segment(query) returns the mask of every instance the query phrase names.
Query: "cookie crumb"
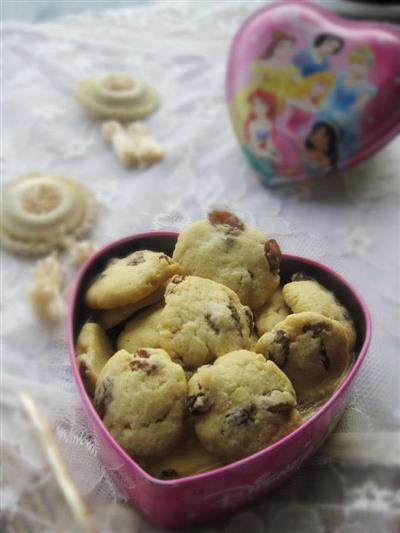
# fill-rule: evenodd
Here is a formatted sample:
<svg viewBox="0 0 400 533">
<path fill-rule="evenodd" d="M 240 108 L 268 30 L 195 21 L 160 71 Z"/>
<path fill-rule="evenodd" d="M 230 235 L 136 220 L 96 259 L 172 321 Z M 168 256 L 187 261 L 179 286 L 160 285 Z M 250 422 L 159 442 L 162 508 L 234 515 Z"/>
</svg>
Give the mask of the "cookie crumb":
<svg viewBox="0 0 400 533">
<path fill-rule="evenodd" d="M 64 273 L 60 263 L 56 255 L 52 254 L 42 260 L 38 261 L 33 273 L 33 278 L 28 291 L 29 300 L 34 311 L 40 319 L 50 322 L 57 322 L 61 320 L 65 314 L 65 303 L 62 297 L 61 292 L 64 282 Z"/>
</svg>

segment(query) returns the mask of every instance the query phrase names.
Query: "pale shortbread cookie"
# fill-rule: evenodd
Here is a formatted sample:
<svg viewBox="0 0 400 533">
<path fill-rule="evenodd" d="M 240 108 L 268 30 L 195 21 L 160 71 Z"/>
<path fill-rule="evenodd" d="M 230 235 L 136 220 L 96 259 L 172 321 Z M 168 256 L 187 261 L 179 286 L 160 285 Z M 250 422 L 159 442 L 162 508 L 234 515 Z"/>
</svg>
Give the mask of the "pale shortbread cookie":
<svg viewBox="0 0 400 533">
<path fill-rule="evenodd" d="M 175 276 L 167 286 L 165 297 L 165 306 L 161 314 L 159 322 L 160 346 L 168 352 L 172 359 L 179 361 L 186 368 L 196 368 L 232 350 L 249 347 L 252 332 L 253 318 L 250 309 L 242 305 L 237 295 L 230 288 L 211 280 L 194 276 Z"/>
<path fill-rule="evenodd" d="M 140 119 L 152 113 L 159 105 L 159 98 L 156 90 L 149 84 L 137 78 L 126 73 L 108 73 L 110 74 L 95 75 L 85 79 L 80 82 L 76 93 L 78 99 L 81 104 L 92 116 L 102 119 L 111 119 L 124 121 Z"/>
<path fill-rule="evenodd" d="M 140 123 L 133 123 L 125 128 L 116 121 L 109 121 L 102 124 L 102 129 L 103 135 L 108 142 L 110 142 L 119 160 L 126 166 L 135 166 L 141 168 L 145 168 L 163 159 L 165 155 L 165 150 L 152 135 L 147 127 Z"/>
<path fill-rule="evenodd" d="M 278 440 L 300 425 L 301 418 L 296 409 L 296 395 L 291 383 L 284 373 L 271 361 L 266 361 L 262 355 L 244 350 L 239 350 L 227 354 L 217 359 L 213 365 L 206 365 L 200 368 L 189 381 L 189 394 L 187 402 L 187 409 L 195 418 L 195 428 L 200 441 L 207 450 L 226 460 L 231 460 L 246 456 L 259 450 Z"/>
<path fill-rule="evenodd" d="M 133 314 L 142 309 L 157 303 L 163 300 L 165 291 L 165 286 L 163 286 L 155 291 L 148 296 L 140 300 L 133 304 L 128 304 L 124 306 L 98 312 L 98 322 L 107 330 L 112 328 L 119 324 L 133 315 Z"/>
<path fill-rule="evenodd" d="M 196 222 L 184 229 L 178 238 L 174 252 L 173 258 L 180 263 L 188 274 L 211 279 L 227 286 L 237 293 L 242 303 L 255 310 L 266 302 L 279 285 L 280 248 L 274 239 L 270 239 L 257 229 L 247 226 L 233 214 L 223 210 L 215 210 L 209 213 L 208 219 Z"/>
<path fill-rule="evenodd" d="M 140 301 L 162 287 L 173 275 L 182 273 L 182 267 L 164 253 L 145 250 L 141 250 L 132 253 L 121 259 L 112 260 L 103 272 L 92 283 L 86 293 L 85 302 L 88 307 L 95 309 L 112 309 Z"/>
<path fill-rule="evenodd" d="M 85 384 L 88 393 L 93 396 L 96 385 L 97 379 L 102 369 L 113 353 L 113 348 L 110 340 L 104 330 L 97 323 L 88 322 L 82 328 L 78 337 L 76 345 L 77 364 L 82 378 Z"/>
<path fill-rule="evenodd" d="M 124 329 L 119 336 L 117 340 L 117 345 L 118 349 L 124 349 L 132 353 L 142 346 L 146 346 L 154 348 L 160 348 L 160 342 L 158 328 L 161 314 L 164 304 L 160 304 L 151 306 L 139 312 L 126 324 Z"/>
<path fill-rule="evenodd" d="M 105 425 L 116 440 L 133 458 L 141 460 L 153 459 L 167 452 L 176 445 L 182 433 L 185 405 L 187 394 L 187 385 L 183 369 L 172 361 L 166 352 L 159 349 L 143 348 L 132 354 L 122 349 L 109 359 L 99 376 L 95 393 L 94 404 Z"/>
<path fill-rule="evenodd" d="M 46 173 L 32 172 L 21 176 L 9 182 L 2 188 L 0 200 L 1 204 L 0 241 L 2 245 L 14 252 L 29 255 L 41 255 L 53 250 L 58 247 L 62 247 L 66 238 L 77 238 L 89 231 L 93 224 L 95 218 L 96 206 L 94 194 L 88 187 L 70 178 Z"/>
<path fill-rule="evenodd" d="M 342 380 L 350 366 L 351 358 L 346 331 L 341 323 L 314 312 L 303 312 L 290 315 L 283 321 L 277 324 L 273 329 L 262 336 L 256 346 L 256 351 L 277 364 L 290 379 L 296 392 L 298 401 L 306 405 L 315 402 L 322 401 L 328 398 Z"/>
<path fill-rule="evenodd" d="M 255 315 L 255 319 L 257 331 L 260 336 L 269 331 L 278 323 L 291 313 L 283 298 L 282 289 L 278 288 L 272 295 L 268 302 L 256 311 Z"/>
<path fill-rule="evenodd" d="M 337 299 L 334 294 L 313 279 L 302 279 L 302 274 L 294 275 L 292 279 L 299 280 L 288 283 L 284 286 L 282 291 L 285 302 L 294 313 L 309 311 L 313 311 L 321 314 L 327 317 L 341 322 L 345 329 L 348 337 L 350 350 L 353 350 L 356 340 L 356 333 L 353 321 L 348 311 Z"/>
</svg>

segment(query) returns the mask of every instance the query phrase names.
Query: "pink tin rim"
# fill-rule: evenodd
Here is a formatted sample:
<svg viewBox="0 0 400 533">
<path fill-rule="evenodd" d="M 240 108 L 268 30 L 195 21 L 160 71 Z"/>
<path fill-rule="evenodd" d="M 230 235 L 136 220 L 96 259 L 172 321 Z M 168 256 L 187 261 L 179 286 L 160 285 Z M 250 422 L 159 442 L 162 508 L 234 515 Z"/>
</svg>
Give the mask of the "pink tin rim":
<svg viewBox="0 0 400 533">
<path fill-rule="evenodd" d="M 363 298 L 351 284 L 331 268 L 317 261 L 292 254 L 282 254 L 282 259 L 291 259 L 301 261 L 327 273 L 336 279 L 349 290 L 361 308 L 365 324 L 365 336 L 357 357 L 350 371 L 340 386 L 323 406 L 303 424 L 298 428 L 272 445 L 249 456 L 221 467 L 205 472 L 172 480 L 162 480 L 152 476 L 138 465 L 119 445 L 107 430 L 90 400 L 82 381 L 76 361 L 75 352 L 74 334 L 73 329 L 75 305 L 82 281 L 88 269 L 107 252 L 118 246 L 144 238 L 153 237 L 178 237 L 178 232 L 160 232 L 156 231 L 141 233 L 115 240 L 101 248 L 90 257 L 79 270 L 69 299 L 67 317 L 67 333 L 70 362 L 75 381 L 82 400 L 96 423 L 97 427 L 104 437 L 116 452 L 122 456 L 129 464 L 131 468 L 135 470 L 150 483 L 165 486 L 173 486 L 190 484 L 196 480 L 227 472 L 239 465 L 244 465 L 260 455 L 271 453 L 279 447 L 295 438 L 299 433 L 304 431 L 323 415 L 336 400 L 347 391 L 364 360 L 366 356 L 370 342 L 372 329 L 370 312 Z"/>
<path fill-rule="evenodd" d="M 233 69 L 232 67 L 235 58 L 234 53 L 243 35 L 253 20 L 263 13 L 276 8 L 283 4 L 287 7 L 291 5 L 299 8 L 299 1 L 283 0 L 276 0 L 270 4 L 261 7 L 257 9 L 249 16 L 244 21 L 234 36 L 229 48 L 227 65 L 225 79 L 225 93 L 226 101 L 229 102 L 229 96 L 234 82 L 232 76 Z M 400 31 L 394 24 L 383 22 L 356 21 L 337 15 L 324 7 L 307 0 L 302 0 L 301 5 L 302 9 L 308 8 L 324 16 L 326 20 L 339 23 L 343 26 L 352 28 L 359 25 L 366 29 L 376 30 L 380 29 L 391 32 L 394 36 L 400 39 Z M 346 164 L 346 168 L 350 168 L 360 162 L 370 157 L 400 133 L 400 122 L 373 142 L 370 146 L 351 158 Z"/>
</svg>

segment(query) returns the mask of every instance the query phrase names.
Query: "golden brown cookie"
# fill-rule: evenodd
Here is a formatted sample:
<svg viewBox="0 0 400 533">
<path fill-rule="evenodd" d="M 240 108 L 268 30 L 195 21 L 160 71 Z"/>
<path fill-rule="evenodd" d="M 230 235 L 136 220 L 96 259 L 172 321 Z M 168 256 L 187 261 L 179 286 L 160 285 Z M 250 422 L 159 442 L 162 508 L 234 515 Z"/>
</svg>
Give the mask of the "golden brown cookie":
<svg viewBox="0 0 400 533">
<path fill-rule="evenodd" d="M 119 336 L 117 342 L 118 349 L 124 349 L 132 353 L 141 347 L 146 346 L 154 348 L 160 348 L 160 341 L 158 329 L 160 318 L 164 306 L 164 302 L 160 304 L 154 305 L 140 311 L 130 320 L 126 324 L 124 329 Z"/>
<path fill-rule="evenodd" d="M 95 393 L 94 404 L 105 425 L 116 440 L 133 458 L 141 460 L 153 459 L 169 451 L 179 440 L 182 433 L 187 387 L 185 376 L 181 367 L 173 362 L 165 351 L 151 348 L 142 348 L 132 354 L 122 349 L 109 359 L 99 376 Z"/>
<path fill-rule="evenodd" d="M 78 337 L 76 348 L 77 362 L 79 370 L 89 395 L 93 396 L 98 376 L 112 354 L 113 350 L 111 342 L 104 330 L 98 324 L 94 323 L 88 322 L 82 328 Z"/>
<path fill-rule="evenodd" d="M 188 274 L 213 280 L 230 287 L 239 297 L 243 305 L 247 305 L 252 309 L 256 309 L 266 302 L 279 285 L 280 278 L 279 273 L 281 252 L 276 240 L 270 239 L 259 230 L 248 226 L 233 214 L 229 212 L 220 210 L 214 210 L 208 214 L 208 220 L 203 220 L 193 223 L 182 231 L 178 238 L 173 256 L 183 267 Z"/>
<path fill-rule="evenodd" d="M 250 309 L 242 305 L 237 295 L 230 288 L 211 280 L 194 276 L 175 276 L 168 284 L 165 295 L 165 306 L 161 313 L 159 323 L 160 345 L 170 354 L 171 358 L 179 362 L 186 368 L 196 368 L 232 350 L 249 347 L 253 324 L 253 318 Z"/>
<path fill-rule="evenodd" d="M 95 309 L 112 309 L 135 303 L 147 297 L 165 285 L 166 281 L 176 274 L 182 273 L 182 267 L 164 253 L 147 250 L 140 250 L 130 254 L 126 257 L 112 260 L 106 268 L 92 283 L 86 293 L 85 302 L 88 307 Z"/>
<path fill-rule="evenodd" d="M 208 451 L 226 460 L 231 460 L 246 456 L 259 450 L 278 440 L 300 425 L 301 419 L 296 409 L 296 395 L 291 383 L 284 373 L 271 361 L 266 361 L 262 355 L 245 350 L 239 350 L 224 355 L 216 360 L 214 364 L 200 367 L 190 380 L 187 404 L 188 411 L 194 417 L 196 433 L 200 441 Z"/>
<path fill-rule="evenodd" d="M 283 298 L 282 289 L 278 288 L 267 302 L 255 312 L 255 320 L 257 331 L 260 336 L 269 331 L 278 323 L 291 313 Z"/>
<path fill-rule="evenodd" d="M 124 321 L 139 311 L 159 302 L 163 301 L 165 290 L 165 286 L 160 287 L 162 288 L 156 290 L 148 296 L 134 303 L 108 310 L 100 311 L 98 315 L 98 320 L 102 327 L 107 330 L 112 328 Z"/>
<path fill-rule="evenodd" d="M 262 336 L 256 345 L 256 351 L 277 364 L 292 382 L 299 401 L 304 404 L 309 404 L 325 400 L 329 397 L 345 376 L 351 362 L 351 357 L 345 329 L 341 323 L 314 312 L 304 312 L 290 315 L 283 321 L 277 324 L 273 329 Z"/>
<path fill-rule="evenodd" d="M 320 313 L 327 317 L 341 322 L 346 331 L 349 343 L 350 350 L 353 350 L 356 340 L 356 333 L 353 321 L 348 311 L 337 299 L 333 293 L 328 290 L 315 280 L 311 279 L 304 279 L 304 274 L 296 274 L 292 277 L 293 281 L 285 285 L 282 290 L 284 299 L 288 307 L 295 313 L 310 311 Z"/>
</svg>

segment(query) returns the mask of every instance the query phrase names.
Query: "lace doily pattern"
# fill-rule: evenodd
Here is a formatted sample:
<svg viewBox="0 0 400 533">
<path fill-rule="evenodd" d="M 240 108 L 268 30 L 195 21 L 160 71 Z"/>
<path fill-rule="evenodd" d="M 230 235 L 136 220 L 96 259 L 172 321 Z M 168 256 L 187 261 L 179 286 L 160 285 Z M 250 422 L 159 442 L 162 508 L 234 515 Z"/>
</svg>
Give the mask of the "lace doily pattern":
<svg viewBox="0 0 400 533">
<path fill-rule="evenodd" d="M 151 6 L 72 16 L 36 26 L 11 23 L 4 27 L 3 118 L 9 135 L 3 141 L 1 169 L 4 182 L 33 169 L 69 175 L 97 190 L 98 220 L 90 239 L 99 246 L 119 237 L 147 230 L 180 230 L 192 221 L 204 217 L 211 207 L 226 207 L 278 240 L 284 250 L 320 260 L 341 272 L 364 296 L 373 315 L 373 342 L 336 435 L 359 435 L 358 447 L 367 451 L 370 435 L 380 436 L 399 450 L 400 415 L 398 378 L 400 374 L 399 343 L 400 183 L 398 179 L 400 139 L 394 141 L 373 158 L 346 173 L 282 190 L 265 190 L 242 157 L 230 126 L 224 98 L 225 57 L 232 36 L 243 18 L 264 1 L 207 3 L 207 10 L 197 2 L 155 2 Z M 79 490 L 101 524 L 108 520 L 109 530 L 157 532 L 137 516 L 111 482 L 98 457 L 98 449 L 80 405 L 70 372 L 63 324 L 50 327 L 37 323 L 25 296 L 35 263 L 4 252 L 2 256 L 2 373 L 8 390 L 2 399 L 6 426 L 3 436 L 8 472 L 4 485 L 4 505 L 9 523 L 22 508 L 26 521 L 41 531 L 51 531 L 34 510 L 30 514 L 25 510 L 26 492 L 45 487 L 52 477 L 41 465 L 20 426 L 17 392 L 24 389 L 36 397 L 49 418 L 61 452 Z M 372 449 L 366 463 L 324 450 L 281 489 L 234 515 L 197 531 L 238 533 L 245 529 L 254 532 L 372 533 L 398 531 L 400 517 L 399 454 L 393 453 L 388 465 Z M 144 170 L 127 169 L 119 165 L 103 139 L 99 125 L 88 117 L 75 100 L 72 92 L 82 78 L 105 71 L 130 71 L 144 79 L 156 80 L 163 104 L 146 122 L 167 152 L 164 162 Z M 65 283 L 70 286 L 76 271 L 71 265 Z M 18 461 L 21 466 L 16 483 L 15 467 Z"/>
</svg>

